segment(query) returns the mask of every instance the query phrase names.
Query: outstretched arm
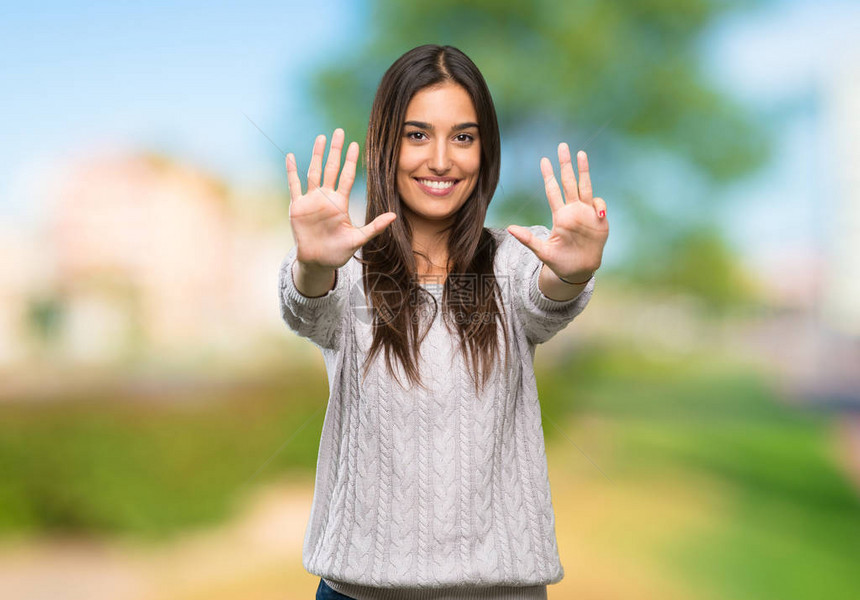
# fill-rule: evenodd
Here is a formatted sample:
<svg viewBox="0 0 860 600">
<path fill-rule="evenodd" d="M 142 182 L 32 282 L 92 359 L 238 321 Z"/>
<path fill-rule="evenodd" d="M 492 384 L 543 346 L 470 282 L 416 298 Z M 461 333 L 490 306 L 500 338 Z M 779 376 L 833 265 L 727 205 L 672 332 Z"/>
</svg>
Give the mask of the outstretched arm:
<svg viewBox="0 0 860 600">
<path fill-rule="evenodd" d="M 351 222 L 348 212 L 349 197 L 355 177 L 359 146 L 355 141 L 350 144 L 343 169 L 336 189 L 345 134 L 342 128 L 334 131 L 324 173 L 322 165 L 326 139 L 325 135 L 317 136 L 308 172 L 308 191 L 303 195 L 294 155 L 288 152 L 286 159 L 291 201 L 289 207 L 290 223 L 298 249 L 297 262 L 292 271 L 297 289 L 309 297 L 320 296 L 334 285 L 334 271 L 345 264 L 360 247 L 384 230 L 396 217 L 394 212 L 384 213 L 363 227 L 355 227 Z"/>
<path fill-rule="evenodd" d="M 509 260 L 508 272 L 514 274 L 513 281 L 512 297 L 516 314 L 529 343 L 533 345 L 544 343 L 563 329 L 584 310 L 590 299 L 594 290 L 595 280 L 594 275 L 574 297 L 566 300 L 557 300 L 545 295 L 539 287 L 541 272 L 547 268 L 527 247 L 516 241 L 512 240 L 513 247 Z M 549 228 L 541 225 L 535 225 L 527 228 L 533 237 L 540 240 L 546 240 L 550 234 Z"/>
<path fill-rule="evenodd" d="M 279 288 L 281 315 L 292 330 L 323 348 L 334 348 L 345 317 L 349 283 L 347 270 L 342 268 L 362 245 L 383 231 L 397 216 L 393 213 L 384 213 L 363 227 L 355 227 L 351 222 L 348 212 L 349 195 L 354 182 L 359 146 L 354 141 L 348 148 L 345 164 L 336 189 L 345 132 L 339 128 L 334 131 L 327 162 L 323 173 L 323 154 L 327 137 L 320 135 L 315 141 L 308 174 L 308 191 L 303 195 L 294 155 L 290 153 L 285 157 L 290 191 L 290 223 L 296 244 L 289 252 L 280 269 Z"/>
<path fill-rule="evenodd" d="M 539 258 L 543 265 L 539 280 L 539 288 L 546 297 L 559 301 L 571 300 L 583 291 L 602 261 L 602 255 L 609 231 L 605 202 L 600 198 L 593 198 L 587 155 L 583 150 L 578 153 L 579 183 L 574 172 L 569 148 L 566 143 L 560 143 L 558 151 L 564 195 L 554 175 L 553 166 L 548 158 L 542 157 L 540 165 L 544 180 L 547 198 L 552 212 L 553 227 L 546 239 L 536 237 L 530 229 L 516 225 L 508 226 L 508 231 Z"/>
</svg>

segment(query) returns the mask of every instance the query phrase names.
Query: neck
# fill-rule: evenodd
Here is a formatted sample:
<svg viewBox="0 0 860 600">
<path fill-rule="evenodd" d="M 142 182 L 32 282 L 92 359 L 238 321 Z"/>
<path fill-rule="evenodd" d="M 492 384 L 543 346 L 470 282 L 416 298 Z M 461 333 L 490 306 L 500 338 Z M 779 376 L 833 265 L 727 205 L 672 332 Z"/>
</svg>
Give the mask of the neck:
<svg viewBox="0 0 860 600">
<path fill-rule="evenodd" d="M 413 249 L 429 257 L 430 263 L 421 255 L 415 254 L 417 272 L 418 276 L 427 275 L 447 275 L 447 268 L 448 250 L 447 245 L 448 233 L 441 231 L 448 223 L 427 221 L 411 221 L 412 231 L 412 241 Z"/>
</svg>

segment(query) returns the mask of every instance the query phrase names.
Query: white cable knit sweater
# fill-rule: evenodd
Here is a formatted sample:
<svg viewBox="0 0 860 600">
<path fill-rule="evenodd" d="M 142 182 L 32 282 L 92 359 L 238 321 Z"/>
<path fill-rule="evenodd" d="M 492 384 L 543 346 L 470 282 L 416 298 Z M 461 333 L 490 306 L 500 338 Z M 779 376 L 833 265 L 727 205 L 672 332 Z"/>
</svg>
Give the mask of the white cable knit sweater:
<svg viewBox="0 0 860 600">
<path fill-rule="evenodd" d="M 468 369 L 439 312 L 420 348 L 420 372 L 429 390 L 402 388 L 387 371 L 383 353 L 378 354 L 364 382 L 360 370 L 371 341 L 371 325 L 361 281 L 361 265 L 353 258 L 337 271 L 335 287 L 322 297 L 308 298 L 299 293 L 290 274 L 297 248 L 291 248 L 280 269 L 280 304 L 283 318 L 295 333 L 312 341 L 324 354 L 330 392 L 320 443 L 312 508 L 303 546 L 303 564 L 307 571 L 324 578 L 333 589 L 357 599 L 425 600 L 471 598 L 546 598 L 546 585 L 560 581 L 564 574 L 558 553 L 541 418 L 533 365 L 535 346 L 554 336 L 585 308 L 594 290 L 594 276 L 577 298 L 562 303 L 545 297 L 537 286 L 541 261 L 504 229 L 489 228 L 499 243 L 494 266 L 508 317 L 512 367 L 505 371 L 496 366 L 482 395 L 476 397 Z M 442 285 L 425 284 L 425 288 L 442 303 Z M 531 226 L 530 230 L 544 240 L 550 233 L 545 226 Z M 401 383 L 409 385 L 399 361 L 394 361 Z"/>
</svg>

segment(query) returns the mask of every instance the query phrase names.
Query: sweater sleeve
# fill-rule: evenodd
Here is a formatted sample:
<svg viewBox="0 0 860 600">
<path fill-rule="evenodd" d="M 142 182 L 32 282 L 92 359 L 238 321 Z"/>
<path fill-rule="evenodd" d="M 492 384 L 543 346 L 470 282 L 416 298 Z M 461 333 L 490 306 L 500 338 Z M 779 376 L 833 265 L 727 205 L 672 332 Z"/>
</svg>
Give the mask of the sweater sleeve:
<svg viewBox="0 0 860 600">
<path fill-rule="evenodd" d="M 296 287 L 292 274 L 292 268 L 297 256 L 297 247 L 293 246 L 280 266 L 279 285 L 280 308 L 282 318 L 295 333 L 310 340 L 320 348 L 336 348 L 338 338 L 342 331 L 348 296 L 349 281 L 346 265 L 336 270 L 334 287 L 325 294 L 317 297 L 308 297 L 301 294 Z"/>
<path fill-rule="evenodd" d="M 542 293 L 538 285 L 540 273 L 543 264 L 533 252 L 515 238 L 511 241 L 515 249 L 511 253 L 511 263 L 509 272 L 513 274 L 511 291 L 516 313 L 522 323 L 529 343 L 536 345 L 545 342 L 550 339 L 583 311 L 592 296 L 595 280 L 593 275 L 579 295 L 574 298 L 564 301 L 553 300 Z M 550 233 L 549 229 L 541 225 L 529 226 L 533 234 L 542 239 L 547 239 Z"/>
</svg>

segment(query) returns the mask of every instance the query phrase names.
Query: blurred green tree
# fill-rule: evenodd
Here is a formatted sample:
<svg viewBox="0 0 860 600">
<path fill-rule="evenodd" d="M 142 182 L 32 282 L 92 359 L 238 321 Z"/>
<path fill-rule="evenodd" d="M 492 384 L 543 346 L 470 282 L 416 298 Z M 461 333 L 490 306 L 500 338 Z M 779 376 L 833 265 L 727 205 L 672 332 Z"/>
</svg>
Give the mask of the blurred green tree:
<svg viewBox="0 0 860 600">
<path fill-rule="evenodd" d="M 27 304 L 25 320 L 27 329 L 32 335 L 39 349 L 47 349 L 59 342 L 65 311 L 65 306 L 61 297 L 57 294 L 42 294 L 30 298 Z"/>
<path fill-rule="evenodd" d="M 612 0 L 568 2 L 542 1 L 524 3 L 507 0 L 439 0 L 429 3 L 371 0 L 368 6 L 366 42 L 317 72 L 310 91 L 325 118 L 345 128 L 349 140 L 359 140 L 363 147 L 370 108 L 380 78 L 392 61 L 404 52 L 425 42 L 459 47 L 479 66 L 489 85 L 497 107 L 504 147 L 519 146 L 546 137 L 547 131 L 569 141 L 573 150 L 582 148 L 603 158 L 593 177 L 598 195 L 608 198 L 612 214 L 627 210 L 634 219 L 636 208 L 628 206 L 621 192 L 631 188 L 629 171 L 621 160 L 608 158 L 617 148 L 636 146 L 674 156 L 709 185 L 723 185 L 755 171 L 767 162 L 771 149 L 766 131 L 748 110 L 712 86 L 704 73 L 700 47 L 704 33 L 714 20 L 734 10 L 751 8 L 763 2 L 704 0 Z M 534 185 L 540 181 L 537 159 L 532 170 L 506 168 L 503 159 L 503 181 L 510 184 L 498 192 L 491 210 L 505 222 L 524 224 L 547 221 L 549 207 Z M 711 217 L 692 210 L 686 219 L 659 219 L 648 243 L 666 249 L 687 230 L 697 229 Z M 694 293 L 707 294 L 714 290 L 686 277 L 702 270 L 687 267 L 677 270 L 678 285 Z M 632 266 L 625 261 L 621 273 L 632 273 Z M 544 154 L 557 162 L 553 147 Z M 731 277 L 715 287 L 731 287 Z"/>
<path fill-rule="evenodd" d="M 657 286 L 670 291 L 691 295 L 700 299 L 706 309 L 715 314 L 734 308 L 754 305 L 761 298 L 759 289 L 754 281 L 740 266 L 721 232 L 715 226 L 703 226 L 685 230 L 665 243 L 666 257 L 662 261 L 647 261 L 637 256 L 630 262 L 630 279 L 649 287 Z"/>
</svg>

